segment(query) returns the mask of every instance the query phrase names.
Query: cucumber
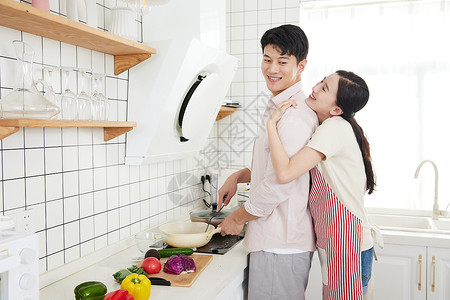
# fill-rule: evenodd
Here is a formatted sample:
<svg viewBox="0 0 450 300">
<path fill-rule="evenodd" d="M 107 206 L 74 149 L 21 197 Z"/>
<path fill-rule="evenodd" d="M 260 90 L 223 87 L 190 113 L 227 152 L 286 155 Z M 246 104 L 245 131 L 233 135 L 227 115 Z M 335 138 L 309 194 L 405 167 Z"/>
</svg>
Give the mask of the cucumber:
<svg viewBox="0 0 450 300">
<path fill-rule="evenodd" d="M 169 257 L 173 255 L 183 254 L 186 255 L 190 255 L 194 253 L 193 249 L 189 248 L 169 248 L 165 249 L 161 249 L 157 251 L 160 253 L 161 257 Z"/>
</svg>

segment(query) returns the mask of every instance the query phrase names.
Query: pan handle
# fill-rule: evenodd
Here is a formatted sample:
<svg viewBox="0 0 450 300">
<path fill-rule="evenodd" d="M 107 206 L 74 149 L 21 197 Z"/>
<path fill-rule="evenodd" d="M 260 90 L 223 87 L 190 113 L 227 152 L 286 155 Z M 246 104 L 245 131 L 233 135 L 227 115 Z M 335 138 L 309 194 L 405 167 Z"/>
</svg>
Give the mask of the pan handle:
<svg viewBox="0 0 450 300">
<path fill-rule="evenodd" d="M 221 231 L 221 227 L 219 227 L 214 230 L 210 232 L 206 235 L 206 240 L 209 242 L 214 234 L 222 232 Z"/>
</svg>

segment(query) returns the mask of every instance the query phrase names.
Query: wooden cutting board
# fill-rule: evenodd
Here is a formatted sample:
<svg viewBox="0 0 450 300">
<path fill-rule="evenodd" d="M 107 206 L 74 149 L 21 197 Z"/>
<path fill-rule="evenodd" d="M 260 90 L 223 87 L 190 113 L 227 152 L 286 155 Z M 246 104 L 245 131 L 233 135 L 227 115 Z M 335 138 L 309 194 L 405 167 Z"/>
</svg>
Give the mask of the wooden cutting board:
<svg viewBox="0 0 450 300">
<path fill-rule="evenodd" d="M 186 287 L 190 287 L 194 282 L 200 274 L 207 266 L 213 258 L 213 255 L 193 254 L 189 256 L 194 260 L 196 267 L 196 271 L 194 272 L 177 275 L 165 273 L 163 270 L 164 268 L 164 264 L 169 258 L 161 258 L 161 263 L 162 267 L 160 272 L 156 274 L 151 274 L 147 277 L 157 277 L 165 279 L 171 282 L 171 286 Z M 140 262 L 136 265 L 139 267 L 143 264 Z"/>
</svg>

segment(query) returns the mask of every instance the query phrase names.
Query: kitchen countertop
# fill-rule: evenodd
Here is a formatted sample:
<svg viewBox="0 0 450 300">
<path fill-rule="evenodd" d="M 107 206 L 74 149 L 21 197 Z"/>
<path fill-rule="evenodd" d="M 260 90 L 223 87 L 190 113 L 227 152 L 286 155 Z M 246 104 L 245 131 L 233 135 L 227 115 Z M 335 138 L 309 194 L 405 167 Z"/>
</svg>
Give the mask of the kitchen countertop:
<svg viewBox="0 0 450 300">
<path fill-rule="evenodd" d="M 150 299 L 205 299 L 213 299 L 231 282 L 242 273 L 247 266 L 247 253 L 241 242 L 224 255 L 214 255 L 212 260 L 195 281 L 191 287 L 152 286 Z M 40 299 L 45 300 L 57 300 L 74 299 L 73 289 L 80 283 L 87 281 L 99 281 L 104 283 L 107 287 L 109 292 L 119 289 L 120 285 L 113 279 L 112 274 L 119 270 L 138 263 L 132 259 L 143 255 L 136 246 L 132 246 L 93 265 L 43 288 L 40 291 Z"/>
<path fill-rule="evenodd" d="M 409 245 L 422 246 L 427 246 L 445 248 L 450 248 L 450 234 L 436 233 L 431 233 L 412 231 L 406 231 L 386 230 L 380 229 L 383 236 L 384 243 L 393 244 Z"/>
</svg>

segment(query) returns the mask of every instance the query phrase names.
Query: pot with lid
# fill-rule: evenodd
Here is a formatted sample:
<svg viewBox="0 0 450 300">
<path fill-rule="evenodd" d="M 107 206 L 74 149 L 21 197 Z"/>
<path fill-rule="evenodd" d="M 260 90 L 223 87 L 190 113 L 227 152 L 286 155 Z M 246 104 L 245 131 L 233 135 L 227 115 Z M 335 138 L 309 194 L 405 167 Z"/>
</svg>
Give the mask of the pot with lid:
<svg viewBox="0 0 450 300">
<path fill-rule="evenodd" d="M 212 209 L 206 209 L 198 210 L 190 212 L 190 218 L 192 222 L 203 222 L 207 223 L 211 218 L 210 224 L 216 226 L 220 224 L 225 218 L 239 208 L 237 205 L 236 207 L 229 209 L 224 209 L 221 211 L 216 215 L 217 212 Z"/>
</svg>

